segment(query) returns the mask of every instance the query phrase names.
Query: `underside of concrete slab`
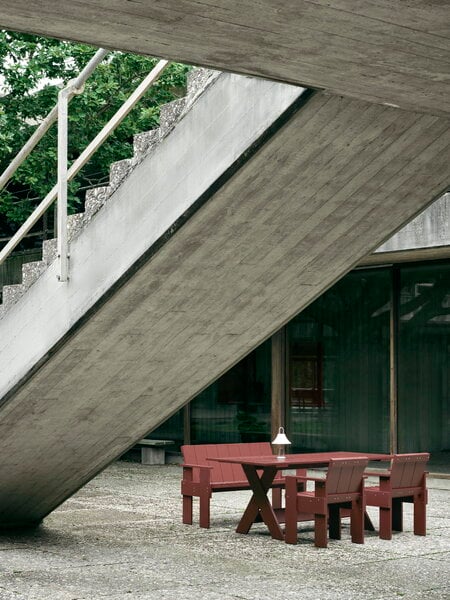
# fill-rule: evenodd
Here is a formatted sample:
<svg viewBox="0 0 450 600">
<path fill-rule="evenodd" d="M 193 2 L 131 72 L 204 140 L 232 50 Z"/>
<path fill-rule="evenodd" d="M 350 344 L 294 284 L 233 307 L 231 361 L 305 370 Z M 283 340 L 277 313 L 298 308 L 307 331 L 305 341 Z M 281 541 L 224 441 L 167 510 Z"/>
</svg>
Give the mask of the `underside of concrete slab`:
<svg viewBox="0 0 450 600">
<path fill-rule="evenodd" d="M 355 2 L 351 0 L 211 0 L 167 0 L 163 2 L 116 0 L 41 0 L 35 3 L 24 0 L 3 0 L 0 4 L 0 27 L 81 41 L 95 45 L 164 57 L 190 63 L 298 84 L 377 103 L 386 103 L 406 109 L 440 115 L 450 115 L 450 21 L 448 17 L 448 3 L 437 0 L 416 1 L 382 0 L 375 2 Z"/>
</svg>

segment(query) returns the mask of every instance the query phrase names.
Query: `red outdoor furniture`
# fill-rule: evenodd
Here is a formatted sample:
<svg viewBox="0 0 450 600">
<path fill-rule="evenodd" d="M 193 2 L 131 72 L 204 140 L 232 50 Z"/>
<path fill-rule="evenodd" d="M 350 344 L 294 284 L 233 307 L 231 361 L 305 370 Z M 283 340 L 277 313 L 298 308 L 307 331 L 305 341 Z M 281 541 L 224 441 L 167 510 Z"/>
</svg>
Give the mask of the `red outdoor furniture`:
<svg viewBox="0 0 450 600">
<path fill-rule="evenodd" d="M 392 538 L 392 530 L 403 531 L 403 513 L 402 508 L 403 502 L 412 502 L 414 506 L 414 534 L 419 535 L 426 535 L 426 513 L 427 495 L 425 467 L 429 459 L 429 453 L 418 453 L 414 454 L 407 454 L 393 455 L 389 471 L 367 473 L 371 476 L 379 476 L 379 485 L 375 487 L 369 485 L 365 489 L 365 499 L 367 505 L 380 507 L 380 524 L 379 537 L 388 540 Z"/>
<path fill-rule="evenodd" d="M 275 539 L 284 540 L 284 534 L 279 524 L 284 522 L 285 510 L 271 505 L 267 495 L 277 474 L 283 469 L 327 467 L 332 459 L 341 458 L 347 459 L 354 458 L 361 458 L 361 453 L 351 452 L 319 452 L 306 454 L 290 454 L 281 459 L 271 455 L 255 457 L 215 458 L 210 457 L 210 461 L 235 465 L 241 465 L 253 494 L 236 529 L 237 533 L 247 534 L 254 523 L 262 520 L 267 526 L 271 535 Z M 392 456 L 384 454 L 370 454 L 364 453 L 363 457 L 368 460 L 381 461 L 389 461 Z M 300 520 L 312 520 L 311 514 L 304 514 Z"/>
<path fill-rule="evenodd" d="M 360 458 L 340 458 L 330 460 L 326 478 L 286 476 L 285 542 L 291 544 L 297 544 L 297 523 L 299 514 L 312 513 L 314 519 L 315 533 L 315 546 L 327 548 L 327 527 L 329 523 L 329 534 L 332 539 L 341 539 L 340 514 L 340 508 L 350 509 L 352 542 L 364 544 L 364 490 L 363 475 L 368 462 L 367 457 Z M 315 491 L 298 491 L 298 482 L 315 481 Z"/>
<path fill-rule="evenodd" d="M 193 497 L 199 497 L 200 527 L 210 528 L 210 502 L 213 492 L 219 492 L 243 490 L 250 490 L 251 486 L 240 464 L 224 464 L 210 461 L 211 458 L 222 458 L 226 459 L 235 457 L 272 456 L 272 450 L 270 442 L 256 442 L 254 443 L 246 443 L 187 445 L 181 447 L 184 461 L 183 468 L 183 478 L 181 484 L 181 491 L 183 498 L 183 523 L 192 525 L 193 515 Z M 272 488 L 272 500 L 274 508 L 281 508 L 281 491 L 284 486 L 284 478 L 280 472 L 270 482 L 268 487 Z M 299 475 L 304 473 L 298 471 Z"/>
</svg>

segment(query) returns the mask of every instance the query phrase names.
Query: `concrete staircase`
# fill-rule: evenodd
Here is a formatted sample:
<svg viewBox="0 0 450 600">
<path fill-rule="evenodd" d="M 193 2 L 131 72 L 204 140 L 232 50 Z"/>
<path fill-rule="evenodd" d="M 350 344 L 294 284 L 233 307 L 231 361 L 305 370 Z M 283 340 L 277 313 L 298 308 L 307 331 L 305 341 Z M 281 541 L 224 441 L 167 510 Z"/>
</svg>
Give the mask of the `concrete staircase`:
<svg viewBox="0 0 450 600">
<path fill-rule="evenodd" d="M 0 447 L 3 459 L 0 465 L 0 526 L 35 524 L 138 440 L 182 406 L 295 315 L 441 193 L 446 184 L 450 142 L 449 121 L 442 119 L 242 76 L 197 71 L 191 76 L 188 96 L 162 110 L 161 129 L 136 137 L 134 158 L 112 165 L 110 186 L 89 192 L 85 213 L 71 218 L 70 279 L 66 285 L 57 282 L 54 243 L 45 244 L 43 261 L 24 266 L 23 283 L 4 290 L 3 317 L 0 321 Z"/>
<path fill-rule="evenodd" d="M 113 163 L 110 167 L 109 185 L 91 189 L 87 191 L 85 201 L 85 212 L 68 216 L 68 237 L 70 242 L 75 239 L 118 188 L 131 171 L 145 159 L 172 130 L 185 113 L 189 110 L 202 92 L 219 76 L 220 72 L 203 69 L 194 69 L 187 74 L 187 96 L 162 106 L 160 116 L 160 128 L 134 135 L 133 157 Z M 42 260 L 25 263 L 22 269 L 22 283 L 3 286 L 2 295 L 2 303 L 0 303 L 0 319 L 13 304 L 19 300 L 26 291 L 57 258 L 57 239 L 43 241 Z"/>
</svg>

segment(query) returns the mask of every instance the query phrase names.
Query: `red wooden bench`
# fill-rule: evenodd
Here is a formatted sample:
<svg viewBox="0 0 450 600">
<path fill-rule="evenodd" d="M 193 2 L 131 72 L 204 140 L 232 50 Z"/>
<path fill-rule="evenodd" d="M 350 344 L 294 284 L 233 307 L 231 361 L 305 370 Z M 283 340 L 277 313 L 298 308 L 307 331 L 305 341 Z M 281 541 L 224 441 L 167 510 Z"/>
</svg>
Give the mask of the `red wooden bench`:
<svg viewBox="0 0 450 600">
<path fill-rule="evenodd" d="M 320 547 L 327 547 L 327 523 L 329 523 L 329 532 L 330 538 L 341 539 L 340 516 L 340 509 L 350 509 L 352 543 L 364 543 L 364 493 L 363 474 L 368 462 L 366 457 L 351 459 L 342 458 L 330 460 L 326 478 L 286 476 L 285 542 L 289 544 L 297 544 L 297 525 L 298 517 L 307 514 L 313 514 L 315 523 L 315 546 Z M 304 482 L 310 480 L 315 482 L 315 492 L 298 491 L 298 481 Z"/>
<path fill-rule="evenodd" d="M 379 537 L 388 540 L 392 538 L 392 530 L 403 531 L 402 502 L 414 502 L 414 534 L 419 535 L 426 535 L 426 513 L 427 495 L 425 467 L 429 459 L 429 453 L 418 453 L 414 454 L 393 455 L 390 471 L 371 472 L 367 475 L 379 477 L 379 486 L 369 486 L 365 488 L 365 499 L 367 505 L 380 507 L 380 524 Z"/>
<path fill-rule="evenodd" d="M 200 527 L 210 528 L 210 501 L 213 492 L 219 492 L 245 490 L 251 490 L 250 486 L 241 466 L 237 464 L 220 463 L 206 460 L 210 458 L 216 458 L 266 456 L 273 454 L 270 442 L 258 442 L 256 443 L 246 443 L 187 445 L 181 447 L 184 461 L 183 468 L 183 478 L 181 484 L 181 491 L 183 498 L 183 523 L 192 525 L 193 515 L 193 497 L 199 497 Z M 281 508 L 281 490 L 284 486 L 284 478 L 280 472 L 273 481 L 272 500 L 274 508 Z"/>
</svg>

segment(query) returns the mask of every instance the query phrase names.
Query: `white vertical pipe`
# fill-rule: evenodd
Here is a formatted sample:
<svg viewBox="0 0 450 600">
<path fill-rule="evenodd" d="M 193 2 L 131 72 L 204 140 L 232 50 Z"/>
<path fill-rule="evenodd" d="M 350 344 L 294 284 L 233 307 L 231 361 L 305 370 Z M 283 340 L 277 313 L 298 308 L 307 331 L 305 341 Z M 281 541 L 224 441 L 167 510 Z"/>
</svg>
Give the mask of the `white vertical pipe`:
<svg viewBox="0 0 450 600">
<path fill-rule="evenodd" d="M 68 278 L 68 248 L 67 225 L 67 171 L 68 149 L 68 99 L 69 93 L 67 89 L 64 89 L 59 92 L 58 99 L 58 167 L 57 172 L 58 176 L 57 185 L 57 242 L 59 266 L 59 272 L 58 279 L 62 282 L 67 282 Z"/>
</svg>

